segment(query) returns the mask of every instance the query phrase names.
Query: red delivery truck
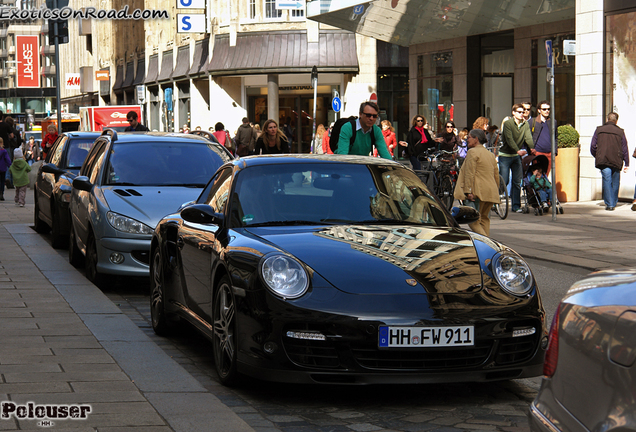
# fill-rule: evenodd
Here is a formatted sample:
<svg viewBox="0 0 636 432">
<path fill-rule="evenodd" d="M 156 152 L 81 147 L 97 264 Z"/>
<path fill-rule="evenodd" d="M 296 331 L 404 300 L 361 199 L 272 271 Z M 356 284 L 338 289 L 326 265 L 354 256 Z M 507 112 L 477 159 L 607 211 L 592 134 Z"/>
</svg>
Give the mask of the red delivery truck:
<svg viewBox="0 0 636 432">
<path fill-rule="evenodd" d="M 142 118 L 141 105 L 118 105 L 116 106 L 106 106 L 84 107 L 80 107 L 80 131 L 101 131 L 105 128 L 112 128 L 120 132 L 130 125 L 127 121 L 127 112 L 134 111 L 138 114 L 138 118 L 141 123 Z"/>
</svg>

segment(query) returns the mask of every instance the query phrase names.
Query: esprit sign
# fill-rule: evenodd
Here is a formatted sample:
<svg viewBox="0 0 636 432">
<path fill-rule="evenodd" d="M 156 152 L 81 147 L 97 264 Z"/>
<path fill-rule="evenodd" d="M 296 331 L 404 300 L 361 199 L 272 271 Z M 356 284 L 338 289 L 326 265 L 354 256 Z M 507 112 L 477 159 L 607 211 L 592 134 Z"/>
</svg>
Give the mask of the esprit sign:
<svg viewBox="0 0 636 432">
<path fill-rule="evenodd" d="M 39 60 L 39 36 L 35 35 L 16 35 L 17 85 L 18 88 L 40 87 Z"/>
</svg>

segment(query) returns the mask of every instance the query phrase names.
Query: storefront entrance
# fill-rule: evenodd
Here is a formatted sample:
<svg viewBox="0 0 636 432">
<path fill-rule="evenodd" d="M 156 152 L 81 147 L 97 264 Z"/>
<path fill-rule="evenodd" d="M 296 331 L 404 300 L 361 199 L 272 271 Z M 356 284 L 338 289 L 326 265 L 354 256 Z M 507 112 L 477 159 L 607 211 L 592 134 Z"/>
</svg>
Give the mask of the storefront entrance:
<svg viewBox="0 0 636 432">
<path fill-rule="evenodd" d="M 310 153 L 313 130 L 313 89 L 287 89 L 281 86 L 279 101 L 279 118 L 275 119 L 283 131 L 290 135 L 290 149 L 292 153 Z M 262 128 L 263 125 L 268 118 L 267 95 L 260 94 L 262 89 L 248 89 L 248 118 Z M 328 128 L 329 120 L 334 114 L 330 106 L 330 94 L 322 92 L 320 87 L 330 88 L 326 86 L 319 86 L 319 90 L 316 101 L 316 128 L 321 124 Z M 258 91 L 259 95 L 249 95 Z M 285 94 L 292 92 L 296 94 Z"/>
</svg>

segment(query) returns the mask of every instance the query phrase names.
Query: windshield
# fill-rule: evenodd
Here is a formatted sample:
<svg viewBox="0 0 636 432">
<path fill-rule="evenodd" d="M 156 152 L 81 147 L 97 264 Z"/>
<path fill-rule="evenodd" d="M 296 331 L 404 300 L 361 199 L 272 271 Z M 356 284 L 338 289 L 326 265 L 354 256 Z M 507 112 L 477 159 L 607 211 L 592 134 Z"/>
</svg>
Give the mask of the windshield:
<svg viewBox="0 0 636 432">
<path fill-rule="evenodd" d="M 402 223 L 426 224 L 438 226 L 452 226 L 441 206 L 413 172 L 403 167 L 333 163 L 303 164 L 250 166 L 237 173 L 236 184 L 230 204 L 230 220 L 233 227 L 249 226 L 298 225 L 309 224 Z"/>
<path fill-rule="evenodd" d="M 152 142 L 114 143 L 108 163 L 106 185 L 145 186 L 181 186 L 204 187 L 219 167 L 229 159 L 224 150 L 213 145 L 194 140 L 190 143 L 180 142 Z"/>
</svg>

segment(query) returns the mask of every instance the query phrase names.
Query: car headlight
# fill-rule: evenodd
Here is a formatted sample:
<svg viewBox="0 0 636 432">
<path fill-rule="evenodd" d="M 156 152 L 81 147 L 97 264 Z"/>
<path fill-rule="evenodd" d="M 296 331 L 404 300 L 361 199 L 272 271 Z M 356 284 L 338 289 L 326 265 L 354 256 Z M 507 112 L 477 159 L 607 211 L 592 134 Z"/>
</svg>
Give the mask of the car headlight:
<svg viewBox="0 0 636 432">
<path fill-rule="evenodd" d="M 296 260 L 288 256 L 280 254 L 276 254 L 265 257 L 261 265 L 261 275 L 267 287 L 277 295 L 285 299 L 292 299 L 300 297 L 307 291 L 309 284 L 308 276 L 306 271 L 302 265 Z"/>
<path fill-rule="evenodd" d="M 115 229 L 126 233 L 137 234 L 144 234 L 149 235 L 153 233 L 153 229 L 146 225 L 136 220 L 111 212 L 107 212 L 107 219 L 111 226 Z"/>
<path fill-rule="evenodd" d="M 528 265 L 521 257 L 509 252 L 503 252 L 495 258 L 492 269 L 496 279 L 503 289 L 509 293 L 518 296 L 526 295 L 531 289 L 533 285 L 533 279 L 532 274 Z"/>
</svg>

